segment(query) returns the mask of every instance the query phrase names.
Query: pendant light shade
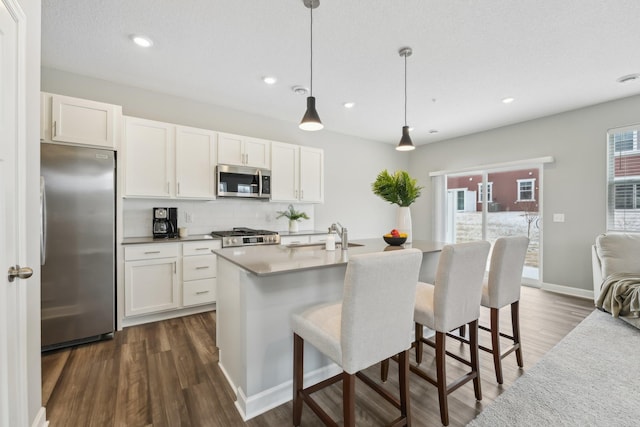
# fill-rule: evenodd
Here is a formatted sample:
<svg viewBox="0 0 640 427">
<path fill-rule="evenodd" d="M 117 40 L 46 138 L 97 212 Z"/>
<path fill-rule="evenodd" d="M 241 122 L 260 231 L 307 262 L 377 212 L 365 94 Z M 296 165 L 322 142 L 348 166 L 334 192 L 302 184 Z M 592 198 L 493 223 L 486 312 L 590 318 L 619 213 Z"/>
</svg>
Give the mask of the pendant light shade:
<svg viewBox="0 0 640 427">
<path fill-rule="evenodd" d="M 323 126 L 315 107 L 315 97 L 309 96 L 307 99 L 307 109 L 301 122 L 299 126 L 300 129 L 308 131 L 312 131 L 321 130 Z"/>
<path fill-rule="evenodd" d="M 315 98 L 313 95 L 313 9 L 319 6 L 319 0 L 303 0 L 303 4 L 310 10 L 310 90 L 309 97 L 307 97 L 307 109 L 299 125 L 300 130 L 313 131 L 321 130 L 323 126 L 316 109 L 315 104 Z"/>
<path fill-rule="evenodd" d="M 409 151 L 415 149 L 409 134 L 409 127 L 407 123 L 407 57 L 412 55 L 412 49 L 409 47 L 405 47 L 399 50 L 399 55 L 404 58 L 405 71 L 404 78 L 404 125 L 402 129 L 402 136 L 396 150 L 401 151 Z"/>
<path fill-rule="evenodd" d="M 407 151 L 414 150 L 415 148 L 410 137 L 409 132 L 409 127 L 407 126 L 403 126 L 402 131 L 402 137 L 397 147 L 396 146 L 396 150 L 401 151 Z"/>
</svg>

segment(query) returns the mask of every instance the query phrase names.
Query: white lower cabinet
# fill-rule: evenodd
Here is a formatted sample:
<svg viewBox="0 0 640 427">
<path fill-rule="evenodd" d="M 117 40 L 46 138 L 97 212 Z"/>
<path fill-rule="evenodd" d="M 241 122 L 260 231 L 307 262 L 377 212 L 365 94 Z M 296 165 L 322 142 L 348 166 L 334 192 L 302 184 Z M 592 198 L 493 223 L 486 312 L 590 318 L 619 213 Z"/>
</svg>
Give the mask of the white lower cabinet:
<svg viewBox="0 0 640 427">
<path fill-rule="evenodd" d="M 221 247 L 221 241 L 215 241 L 213 242 L 201 242 L 187 243 L 183 244 L 183 271 L 182 275 L 183 279 L 183 306 L 189 306 L 216 302 L 216 256 L 210 252 Z"/>
<path fill-rule="evenodd" d="M 125 316 L 134 316 L 175 309 L 180 305 L 177 275 L 178 265 L 178 244 L 157 244 L 155 245 L 138 245 L 125 248 Z"/>
<path fill-rule="evenodd" d="M 125 318 L 139 319 L 133 323 L 142 323 L 146 321 L 159 320 L 158 316 L 173 317 L 180 315 L 180 310 L 200 305 L 213 304 L 216 300 L 216 256 L 211 251 L 221 247 L 221 241 L 201 241 L 185 243 L 166 243 L 130 245 L 124 247 L 125 268 L 124 295 Z"/>
</svg>

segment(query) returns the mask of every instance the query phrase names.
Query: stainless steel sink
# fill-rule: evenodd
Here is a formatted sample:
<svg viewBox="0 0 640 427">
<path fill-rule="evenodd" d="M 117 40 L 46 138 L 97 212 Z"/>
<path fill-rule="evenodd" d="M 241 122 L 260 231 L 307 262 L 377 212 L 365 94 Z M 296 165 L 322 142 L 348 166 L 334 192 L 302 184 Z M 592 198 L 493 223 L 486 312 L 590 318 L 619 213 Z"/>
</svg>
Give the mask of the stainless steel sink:
<svg viewBox="0 0 640 427">
<path fill-rule="evenodd" d="M 316 242 L 318 243 L 292 244 L 286 245 L 287 248 L 313 248 L 318 249 L 326 247 L 324 242 Z M 359 247 L 364 246 L 363 244 L 353 243 L 348 243 L 348 247 Z M 336 246 L 336 248 L 341 247 L 341 243 L 337 241 Z"/>
</svg>

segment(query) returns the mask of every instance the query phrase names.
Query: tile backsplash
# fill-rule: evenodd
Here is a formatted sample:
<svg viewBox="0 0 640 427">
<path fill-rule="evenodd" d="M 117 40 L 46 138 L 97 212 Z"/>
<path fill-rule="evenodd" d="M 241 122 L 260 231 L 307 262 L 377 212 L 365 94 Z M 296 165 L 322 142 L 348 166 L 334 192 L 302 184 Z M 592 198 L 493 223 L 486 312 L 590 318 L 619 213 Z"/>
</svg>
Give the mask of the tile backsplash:
<svg viewBox="0 0 640 427">
<path fill-rule="evenodd" d="M 289 203 L 270 202 L 255 200 L 224 199 L 211 201 L 168 200 L 162 199 L 123 199 L 123 237 L 147 237 L 152 235 L 152 207 L 178 207 L 178 227 L 188 227 L 190 235 L 207 234 L 215 230 L 228 230 L 234 227 L 245 227 L 278 231 L 288 231 L 288 221 L 285 217 L 276 220 L 277 212 L 286 210 Z M 294 204 L 294 207 L 307 213 L 310 219 L 301 221 L 299 225 L 300 230 L 314 230 L 314 204 Z"/>
</svg>

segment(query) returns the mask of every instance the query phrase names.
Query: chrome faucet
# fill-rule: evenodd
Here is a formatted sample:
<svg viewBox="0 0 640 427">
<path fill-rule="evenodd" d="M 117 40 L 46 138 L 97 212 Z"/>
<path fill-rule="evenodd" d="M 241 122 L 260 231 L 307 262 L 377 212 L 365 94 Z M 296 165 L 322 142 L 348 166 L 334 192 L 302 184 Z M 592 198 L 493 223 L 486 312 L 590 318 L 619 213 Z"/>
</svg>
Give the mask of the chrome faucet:
<svg viewBox="0 0 640 427">
<path fill-rule="evenodd" d="M 330 228 L 330 232 L 335 232 L 340 238 L 340 243 L 342 247 L 343 250 L 348 248 L 348 237 L 347 228 L 342 226 L 338 221 L 337 223 L 333 223 Z"/>
</svg>

